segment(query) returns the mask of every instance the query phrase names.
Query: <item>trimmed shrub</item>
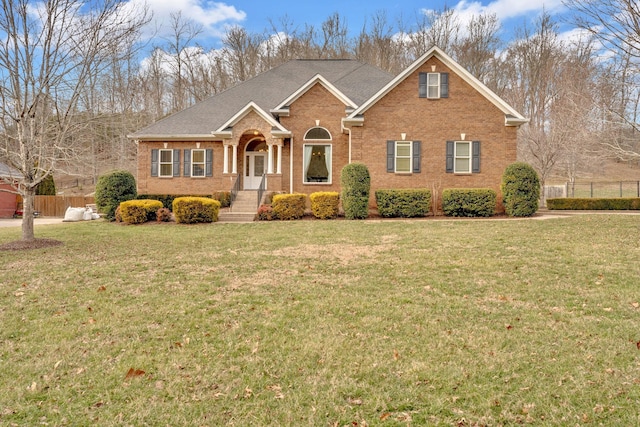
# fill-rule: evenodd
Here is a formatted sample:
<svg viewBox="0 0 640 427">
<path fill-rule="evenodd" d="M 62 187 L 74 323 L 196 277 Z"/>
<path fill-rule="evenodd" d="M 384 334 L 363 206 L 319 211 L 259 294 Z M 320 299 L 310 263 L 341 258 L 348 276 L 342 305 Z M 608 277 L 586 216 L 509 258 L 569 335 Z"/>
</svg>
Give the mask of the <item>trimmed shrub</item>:
<svg viewBox="0 0 640 427">
<path fill-rule="evenodd" d="M 165 207 L 161 207 L 156 213 L 156 218 L 158 222 L 169 222 L 171 219 L 171 210 Z"/>
<path fill-rule="evenodd" d="M 431 203 L 431 191 L 427 189 L 398 189 L 394 190 L 377 190 L 375 194 L 378 212 L 383 217 L 391 218 L 392 217 L 402 217 L 406 218 L 417 217 L 423 217 L 427 215 L 429 211 Z"/>
<path fill-rule="evenodd" d="M 272 205 L 273 213 L 278 219 L 285 220 L 292 220 L 302 218 L 304 215 L 307 197 L 306 194 L 297 194 L 278 194 L 273 196 Z"/>
<path fill-rule="evenodd" d="M 551 199 L 547 199 L 547 207 L 551 210 L 640 210 L 640 198 L 555 198 Z"/>
<path fill-rule="evenodd" d="M 156 195 L 152 194 L 138 195 L 138 199 L 149 199 L 158 200 L 163 203 L 163 207 L 167 208 L 171 210 L 173 205 L 174 198 L 183 197 L 200 197 L 211 198 L 217 200 L 221 203 L 222 208 L 230 206 L 231 200 L 231 192 L 227 191 L 219 191 L 214 193 L 211 195 Z"/>
<path fill-rule="evenodd" d="M 121 214 L 121 209 L 120 204 L 116 209 L 114 214 L 114 218 L 115 222 L 121 223 L 123 222 Z"/>
<path fill-rule="evenodd" d="M 115 211 L 122 202 L 135 199 L 137 195 L 136 183 L 134 177 L 130 172 L 122 170 L 117 170 L 104 175 L 100 176 L 97 182 L 95 192 L 95 201 L 98 211 L 104 214 L 105 218 L 111 221 L 115 220 Z"/>
<path fill-rule="evenodd" d="M 152 221 L 156 219 L 156 213 L 162 206 L 162 202 L 155 200 L 130 200 L 121 203 L 119 207 L 122 221 L 131 224 L 141 224 L 148 221 Z"/>
<path fill-rule="evenodd" d="M 218 221 L 218 216 L 221 205 L 219 201 L 205 197 L 179 197 L 174 199 L 172 206 L 175 220 L 178 223 L 190 224 L 195 223 L 209 223 Z"/>
<path fill-rule="evenodd" d="M 526 163 L 522 162 L 517 162 L 507 166 L 502 177 L 501 189 L 503 197 L 503 202 L 507 215 L 514 217 L 524 217 L 531 216 L 537 212 L 539 206 L 540 192 L 540 181 L 538 175 L 533 167 Z"/>
<path fill-rule="evenodd" d="M 346 219 L 363 219 L 368 217 L 368 210 L 370 191 L 370 174 L 368 168 L 362 163 L 352 163 L 343 167 L 341 173 L 341 186 L 342 190 L 341 195 L 342 204 Z"/>
<path fill-rule="evenodd" d="M 338 192 L 315 192 L 310 195 L 311 207 L 312 214 L 319 219 L 333 219 L 338 217 L 340 196 Z"/>
<path fill-rule="evenodd" d="M 442 203 L 443 211 L 446 216 L 463 217 L 489 217 L 495 214 L 497 195 L 495 191 L 491 189 L 444 189 L 442 195 Z"/>
<path fill-rule="evenodd" d="M 258 209 L 257 214 L 256 212 L 255 220 L 260 221 L 270 221 L 275 219 L 275 214 L 274 214 L 272 206 L 269 204 L 262 204 Z"/>
<path fill-rule="evenodd" d="M 225 208 L 230 206 L 231 204 L 231 192 L 229 191 L 218 191 L 213 193 L 212 198 L 219 201 L 221 205 L 221 208 Z"/>
</svg>

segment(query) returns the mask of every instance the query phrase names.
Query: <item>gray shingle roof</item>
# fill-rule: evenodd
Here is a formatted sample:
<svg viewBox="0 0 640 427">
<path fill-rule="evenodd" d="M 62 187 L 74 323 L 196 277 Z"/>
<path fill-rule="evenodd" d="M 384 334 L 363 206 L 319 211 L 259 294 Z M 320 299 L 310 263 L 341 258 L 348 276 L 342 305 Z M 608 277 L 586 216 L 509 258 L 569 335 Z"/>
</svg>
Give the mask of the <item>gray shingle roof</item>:
<svg viewBox="0 0 640 427">
<path fill-rule="evenodd" d="M 8 178 L 13 177 L 17 177 L 21 176 L 20 172 L 16 169 L 12 167 L 1 162 L 0 163 L 0 177 L 4 177 Z"/>
<path fill-rule="evenodd" d="M 142 139 L 146 137 L 167 136 L 183 136 L 187 138 L 191 135 L 208 135 L 226 122 L 251 101 L 267 112 L 276 107 L 316 75 L 320 74 L 355 103 L 360 105 L 393 79 L 393 76 L 373 66 L 353 60 L 292 60 L 222 92 L 214 95 L 186 109 L 162 119 L 129 136 L 134 139 Z"/>
</svg>

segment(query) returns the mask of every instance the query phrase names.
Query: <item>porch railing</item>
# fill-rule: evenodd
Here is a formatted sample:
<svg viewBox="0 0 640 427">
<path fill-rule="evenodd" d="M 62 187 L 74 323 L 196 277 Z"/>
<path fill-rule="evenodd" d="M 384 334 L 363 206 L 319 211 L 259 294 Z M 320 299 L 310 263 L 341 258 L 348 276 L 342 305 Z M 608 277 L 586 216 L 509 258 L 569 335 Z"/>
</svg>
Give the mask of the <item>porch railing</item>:
<svg viewBox="0 0 640 427">
<path fill-rule="evenodd" d="M 257 207 L 259 207 L 262 200 L 262 198 L 266 188 L 266 174 L 263 174 L 262 177 L 257 193 Z"/>
<path fill-rule="evenodd" d="M 234 202 L 240 189 L 240 181 L 239 176 L 236 176 L 236 178 L 233 186 L 231 192 L 231 204 Z"/>
</svg>

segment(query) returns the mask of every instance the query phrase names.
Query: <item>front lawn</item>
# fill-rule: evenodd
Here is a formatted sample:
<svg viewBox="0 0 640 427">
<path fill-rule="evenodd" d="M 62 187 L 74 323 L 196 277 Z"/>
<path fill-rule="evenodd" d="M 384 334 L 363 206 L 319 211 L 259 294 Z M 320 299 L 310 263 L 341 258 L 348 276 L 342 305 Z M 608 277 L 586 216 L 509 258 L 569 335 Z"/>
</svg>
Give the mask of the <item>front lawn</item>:
<svg viewBox="0 0 640 427">
<path fill-rule="evenodd" d="M 640 216 L 586 215 L 559 219 L 529 220 L 302 221 L 196 225 L 160 224 L 125 226 L 98 221 L 37 227 L 36 237 L 62 240 L 63 246 L 27 251 L 0 251 L 0 425 L 234 425 L 383 426 L 426 425 L 463 426 L 531 424 L 538 425 L 639 425 L 640 396 Z M 19 238 L 20 229 L 0 229 L 0 244 Z"/>
</svg>

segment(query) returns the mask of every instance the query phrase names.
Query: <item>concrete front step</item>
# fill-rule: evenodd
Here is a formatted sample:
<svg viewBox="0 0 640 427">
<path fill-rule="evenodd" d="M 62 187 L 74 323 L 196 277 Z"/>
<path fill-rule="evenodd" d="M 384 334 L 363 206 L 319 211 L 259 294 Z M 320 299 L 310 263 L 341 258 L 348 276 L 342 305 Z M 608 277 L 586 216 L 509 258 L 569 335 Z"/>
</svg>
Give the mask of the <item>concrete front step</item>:
<svg viewBox="0 0 640 427">
<path fill-rule="evenodd" d="M 250 212 L 220 212 L 218 218 L 218 222 L 235 222 L 239 223 L 244 222 L 253 222 L 256 213 Z"/>
</svg>

